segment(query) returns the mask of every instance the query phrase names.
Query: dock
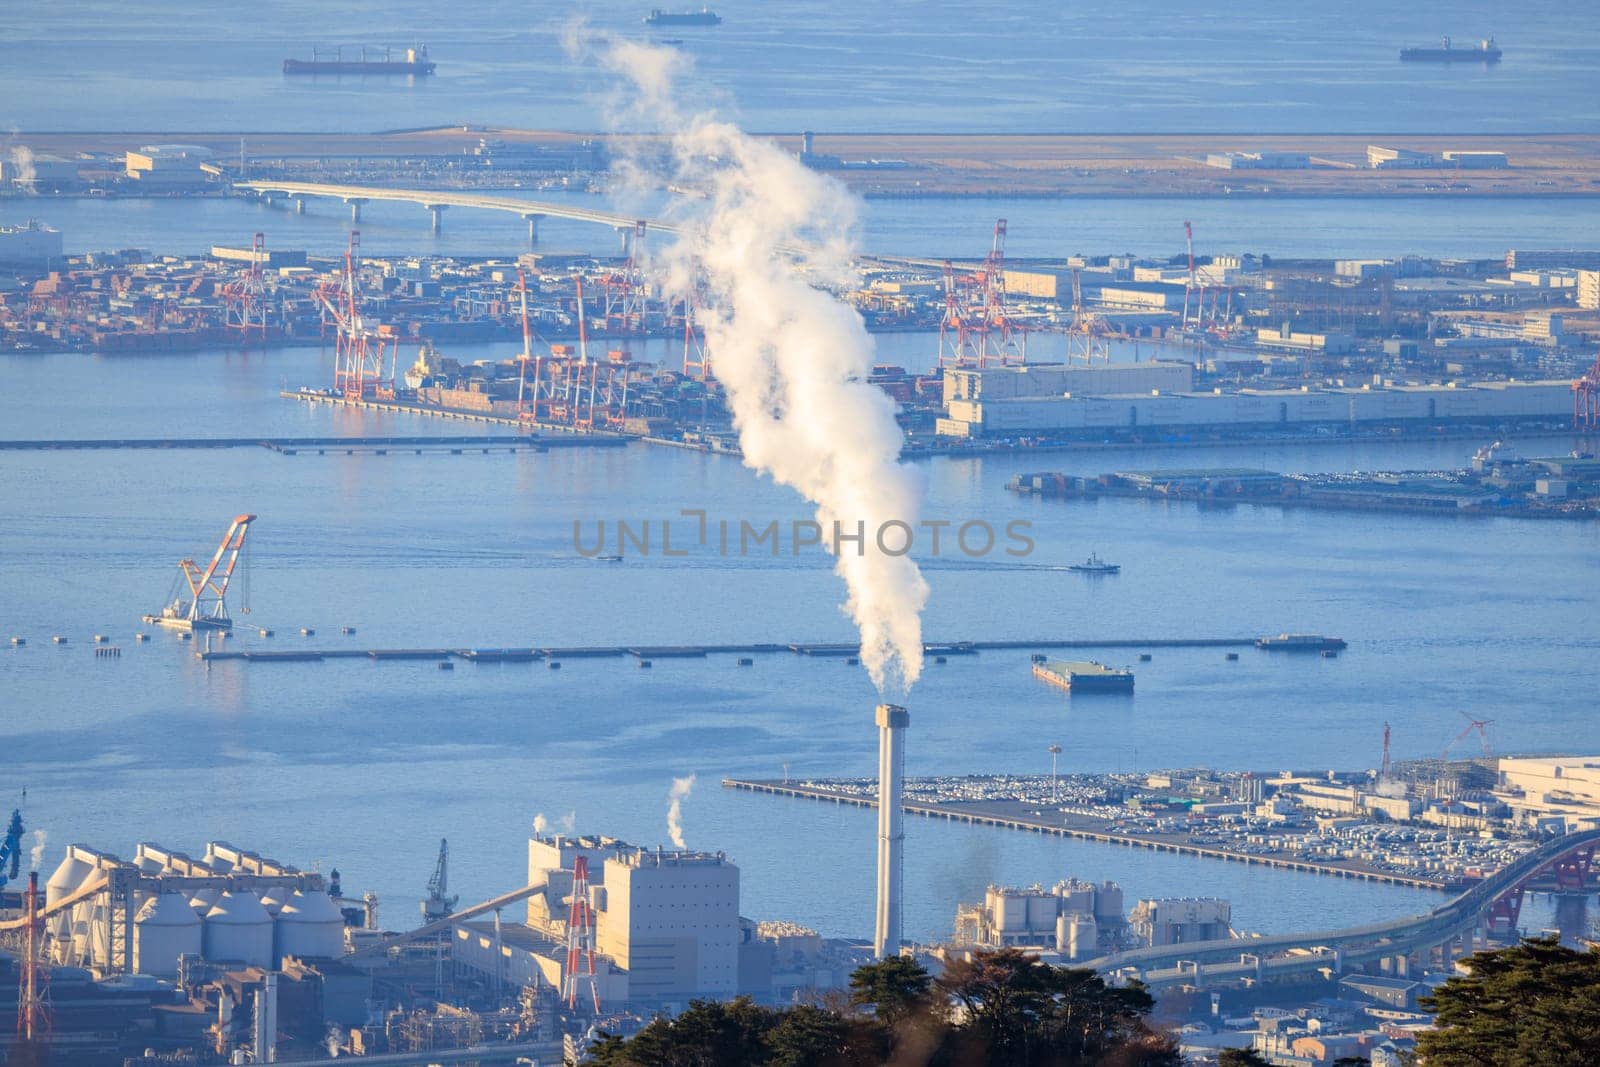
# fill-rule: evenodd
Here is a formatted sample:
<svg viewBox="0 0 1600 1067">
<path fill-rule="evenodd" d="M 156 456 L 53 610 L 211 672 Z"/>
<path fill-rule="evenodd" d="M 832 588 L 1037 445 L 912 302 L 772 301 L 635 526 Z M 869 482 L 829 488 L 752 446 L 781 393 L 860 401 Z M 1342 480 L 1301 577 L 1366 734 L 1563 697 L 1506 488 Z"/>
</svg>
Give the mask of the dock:
<svg viewBox="0 0 1600 1067">
<path fill-rule="evenodd" d="M 451 419 L 509 427 L 521 430 L 535 429 L 541 433 L 550 432 L 562 435 L 571 442 L 599 445 L 625 445 L 637 436 L 605 430 L 577 427 L 560 423 L 528 420 L 485 412 L 395 400 L 355 399 L 320 390 L 300 389 L 280 391 L 279 397 L 333 406 L 436 418 Z"/>
<path fill-rule="evenodd" d="M 1076 839 L 1329 876 L 1441 891 L 1453 888 L 1439 882 L 1378 869 L 1359 863 L 1324 863 L 1234 851 L 1228 849 L 1190 843 L 1182 835 L 1160 835 L 1118 830 L 1111 822 L 1086 816 L 1042 815 L 1018 803 L 932 803 L 904 801 L 901 808 L 906 813 L 949 822 L 960 822 Z M 726 788 L 876 809 L 876 795 L 850 793 L 813 786 L 765 780 L 725 778 L 721 784 Z"/>
<path fill-rule="evenodd" d="M 833 642 L 746 643 L 695 645 L 635 645 L 604 646 L 449 647 L 401 649 L 368 649 L 266 650 L 217 650 L 197 652 L 199 658 L 209 661 L 281 662 L 328 659 L 421 660 L 459 659 L 476 663 L 530 662 L 536 660 L 632 657 L 641 660 L 666 659 L 703 659 L 713 655 L 753 656 L 786 653 L 812 658 L 840 659 L 858 656 L 859 645 Z M 1063 639 L 931 642 L 923 644 L 924 655 L 931 657 L 970 656 L 985 651 L 1015 651 L 1035 649 L 1256 647 L 1259 638 Z"/>
<path fill-rule="evenodd" d="M 487 452 L 547 451 L 550 447 L 569 447 L 576 444 L 612 444 L 625 442 L 560 439 L 551 440 L 532 435 L 469 435 L 462 436 L 264 437 L 229 437 L 120 438 L 61 440 L 0 440 L 0 451 L 136 450 L 197 450 L 259 447 L 290 455 L 300 452 L 352 454 L 358 452 L 448 451 L 459 454 L 471 449 Z"/>
</svg>

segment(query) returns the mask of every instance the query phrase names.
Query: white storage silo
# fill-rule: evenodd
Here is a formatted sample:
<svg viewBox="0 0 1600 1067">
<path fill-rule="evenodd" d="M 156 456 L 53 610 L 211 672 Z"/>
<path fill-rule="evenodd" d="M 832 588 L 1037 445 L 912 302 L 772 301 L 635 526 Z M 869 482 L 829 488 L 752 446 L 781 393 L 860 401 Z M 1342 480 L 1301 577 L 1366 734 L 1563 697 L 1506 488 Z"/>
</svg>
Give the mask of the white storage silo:
<svg viewBox="0 0 1600 1067">
<path fill-rule="evenodd" d="M 202 917 L 208 914 L 222 895 L 222 891 L 218 889 L 199 889 L 189 899 L 190 906 Z"/>
<path fill-rule="evenodd" d="M 285 904 L 290 898 L 293 892 L 290 888 L 282 886 L 272 886 L 263 892 L 260 898 L 263 906 L 272 917 L 276 918 Z"/>
<path fill-rule="evenodd" d="M 309 893 L 296 891 L 283 906 L 276 921 L 276 935 L 275 962 L 280 964 L 283 957 L 289 955 L 304 958 L 342 956 L 344 949 L 344 921 L 338 907 L 326 893 L 318 891 Z"/>
<path fill-rule="evenodd" d="M 69 847 L 68 853 L 46 883 L 46 908 L 53 907 L 62 899 L 72 894 L 82 883 L 84 879 L 93 869 L 92 865 L 75 857 Z"/>
<path fill-rule="evenodd" d="M 203 922 L 182 894 L 167 892 L 153 897 L 140 909 L 135 920 L 134 945 L 134 968 L 136 973 L 166 978 L 176 977 L 178 956 L 185 954 L 201 954 Z"/>
<path fill-rule="evenodd" d="M 265 967 L 273 967 L 273 921 L 254 894 L 247 891 L 223 893 L 205 917 L 203 935 L 203 955 L 208 961 L 237 961 Z"/>
<path fill-rule="evenodd" d="M 105 893 L 96 893 L 82 900 L 70 909 L 72 917 L 71 929 L 73 958 L 82 963 L 104 960 L 109 954 L 110 933 L 105 906 Z M 108 880 L 104 869 L 94 868 L 74 892 L 104 887 Z"/>
</svg>

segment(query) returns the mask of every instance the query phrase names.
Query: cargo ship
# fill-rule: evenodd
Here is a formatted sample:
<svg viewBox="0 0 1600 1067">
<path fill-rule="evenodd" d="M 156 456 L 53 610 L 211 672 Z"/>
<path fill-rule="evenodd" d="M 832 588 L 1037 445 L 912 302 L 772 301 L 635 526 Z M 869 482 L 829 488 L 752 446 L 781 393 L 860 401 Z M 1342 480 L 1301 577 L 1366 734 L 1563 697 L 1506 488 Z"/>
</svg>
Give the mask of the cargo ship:
<svg viewBox="0 0 1600 1067">
<path fill-rule="evenodd" d="M 360 49 L 359 58 L 345 59 L 342 47 L 330 51 L 314 49 L 310 60 L 284 59 L 282 72 L 287 75 L 331 74 L 382 75 L 432 75 L 437 65 L 430 60 L 425 46 L 406 49 L 401 57 L 388 48 L 370 51 L 365 46 Z"/>
<path fill-rule="evenodd" d="M 1502 54 L 1493 37 L 1480 40 L 1477 46 L 1468 48 L 1453 47 L 1450 37 L 1443 37 L 1441 47 L 1413 47 L 1401 49 L 1399 57 L 1402 61 L 1415 62 L 1477 62 L 1492 63 L 1500 61 Z"/>
<path fill-rule="evenodd" d="M 721 24 L 722 17 L 704 6 L 700 11 L 670 12 L 658 8 L 653 10 L 643 21 L 648 26 L 654 27 L 675 26 L 715 26 Z"/>
</svg>

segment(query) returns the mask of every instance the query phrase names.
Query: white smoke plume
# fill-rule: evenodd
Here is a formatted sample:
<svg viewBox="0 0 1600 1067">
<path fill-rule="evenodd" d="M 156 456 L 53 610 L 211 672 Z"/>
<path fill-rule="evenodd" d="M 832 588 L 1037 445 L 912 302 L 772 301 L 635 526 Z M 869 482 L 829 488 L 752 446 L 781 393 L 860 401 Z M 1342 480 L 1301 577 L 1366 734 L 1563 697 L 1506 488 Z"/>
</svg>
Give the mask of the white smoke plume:
<svg viewBox="0 0 1600 1067">
<path fill-rule="evenodd" d="M 40 869 L 44 858 L 48 836 L 47 831 L 43 829 L 35 829 L 33 833 L 34 841 L 30 854 L 30 869 L 36 871 Z"/>
<path fill-rule="evenodd" d="M 704 197 L 680 198 L 669 217 L 683 232 L 655 265 L 665 292 L 682 297 L 693 293 L 717 376 L 727 389 L 745 463 L 798 491 L 814 504 L 824 546 L 833 547 L 835 529 L 863 540 L 843 542 L 834 567 L 849 589 L 844 610 L 859 630 L 862 662 L 880 692 L 908 690 L 922 672 L 921 612 L 929 590 L 910 555 L 891 555 L 880 548 L 878 533 L 888 523 L 885 545 L 898 552 L 919 522 L 924 485 L 920 472 L 898 461 L 903 442 L 892 399 L 869 382 L 875 347 L 859 313 L 822 287 L 852 287 L 856 200 L 841 184 L 806 168 L 784 151 L 708 114 L 689 114 L 677 103 L 690 66 L 682 52 L 628 41 L 610 41 L 599 58 L 631 87 L 628 109 L 611 116 L 620 125 L 660 132 L 624 143 L 616 177 L 700 191 Z"/>
<path fill-rule="evenodd" d="M 564 834 L 570 836 L 575 833 L 576 823 L 576 815 L 575 811 L 571 811 L 560 818 L 557 825 L 561 828 Z"/>
<path fill-rule="evenodd" d="M 532 829 L 535 836 L 543 837 L 549 826 L 549 821 L 543 813 L 537 813 L 533 819 L 532 824 Z"/>
<path fill-rule="evenodd" d="M 667 814 L 668 834 L 675 847 L 679 849 L 686 849 L 682 820 L 682 803 L 691 793 L 696 780 L 696 774 L 692 773 L 685 777 L 674 778 L 669 794 L 669 805 Z"/>
<path fill-rule="evenodd" d="M 6 154 L 9 166 L 5 168 L 9 177 L 14 178 L 16 188 L 26 194 L 32 195 L 36 190 L 35 184 L 37 173 L 34 161 L 34 154 L 28 146 L 12 142 Z"/>
</svg>

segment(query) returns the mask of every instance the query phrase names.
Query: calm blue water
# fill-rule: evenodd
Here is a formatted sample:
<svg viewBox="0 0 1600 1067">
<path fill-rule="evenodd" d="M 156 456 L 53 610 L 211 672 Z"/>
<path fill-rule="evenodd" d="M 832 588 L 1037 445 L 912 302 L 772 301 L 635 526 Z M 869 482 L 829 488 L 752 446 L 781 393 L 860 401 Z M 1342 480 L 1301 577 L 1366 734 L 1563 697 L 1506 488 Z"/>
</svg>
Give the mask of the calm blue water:
<svg viewBox="0 0 1600 1067">
<path fill-rule="evenodd" d="M 663 519 L 689 507 L 758 523 L 806 515 L 803 503 L 727 458 L 636 448 L 511 456 L 283 456 L 268 452 L 0 453 L 0 635 L 26 635 L 26 648 L 0 647 L 0 802 L 28 789 L 28 820 L 50 833 L 50 865 L 67 839 L 128 851 L 141 838 L 192 848 L 215 836 L 298 863 L 341 867 L 351 890 L 378 892 L 388 926 L 412 922 L 441 835 L 451 838 L 455 890 L 475 900 L 519 883 L 534 815 L 648 843 L 662 840 L 671 778 L 700 776 L 684 814 L 691 846 L 726 849 L 743 868 L 746 914 L 795 919 L 834 934 L 865 934 L 872 907 L 872 813 L 725 792 L 723 775 L 872 774 L 874 695 L 859 669 L 797 659 L 660 661 L 647 673 L 622 660 L 476 667 L 358 662 L 204 667 L 170 634 L 133 645 L 138 616 L 162 604 L 181 556 L 205 553 L 233 513 L 253 510 L 249 622 L 276 628 L 275 648 L 307 643 L 403 646 L 848 640 L 839 585 L 823 557 L 639 559 L 603 566 L 573 556 L 573 521 Z M 1435 754 L 1470 711 L 1504 750 L 1595 749 L 1592 674 L 1600 530 L 1591 525 L 1191 508 L 1125 500 L 1079 505 L 1018 499 L 1002 489 L 1014 471 L 1240 464 L 1291 470 L 1457 465 L 1468 444 L 1234 448 L 927 462 L 930 518 L 1032 521 L 1039 552 L 1021 565 L 930 560 L 929 638 L 1249 635 L 1298 628 L 1343 634 L 1353 647 L 1334 661 L 1160 651 L 1131 699 L 1073 701 L 1031 679 L 1025 652 L 934 665 L 913 694 L 908 773 L 1044 771 L 1054 741 L 1068 770 L 1193 765 L 1266 768 L 1374 766 L 1386 720 L 1399 757 Z M 680 33 L 700 61 L 705 93 L 753 130 L 1452 131 L 1588 130 L 1600 14 L 1564 3 L 1462 3 L 1283 5 L 1254 0 L 1223 12 L 1161 4 L 721 2 L 725 27 Z M 583 129 L 600 127 L 600 76 L 563 56 L 563 20 L 530 6 L 272 2 L 251 8 L 95 1 L 10 11 L 0 41 L 0 129 L 377 129 L 463 122 Z M 963 256 L 986 249 L 994 216 L 1009 217 L 1013 255 L 1179 251 L 1182 219 L 1193 219 L 1199 249 L 1299 255 L 1499 255 L 1507 246 L 1567 244 L 1600 221 L 1585 203 L 1100 201 L 881 202 L 865 213 L 865 245 L 875 251 Z M 452 432 L 453 424 L 310 408 L 277 398 L 278 388 L 326 378 L 322 354 L 296 351 L 127 358 L 0 356 L 0 437 Z M 986 883 L 1116 878 L 1134 895 L 1213 894 L 1233 898 L 1238 925 L 1263 930 L 1320 927 L 1421 910 L 1433 895 L 912 820 L 907 837 L 908 933 L 934 938 Z M 36 215 L 63 228 L 69 250 L 138 246 L 196 251 L 264 229 L 273 247 L 342 250 L 348 217 L 331 203 L 303 217 L 238 202 L 0 202 L 0 223 Z M 436 239 L 414 208 L 369 206 L 362 228 L 367 252 L 510 254 L 522 248 L 516 220 L 454 210 Z M 319 44 L 428 42 L 442 73 L 417 86 L 284 80 L 280 60 Z M 1444 33 L 1497 33 L 1508 54 L 1499 68 L 1400 66 L 1395 49 Z M 1090 582 L 1052 568 L 1096 550 L 1124 565 L 1117 579 Z M 609 247 L 611 234 L 547 220 L 545 247 Z M 592 27 L 635 32 L 647 5 L 590 5 Z M 883 356 L 914 365 L 928 338 L 883 338 Z M 113 634 L 124 656 L 96 662 L 92 634 Z"/>
<path fill-rule="evenodd" d="M 721 0 L 722 27 L 666 31 L 697 59 L 706 98 L 727 102 L 746 127 L 773 130 L 1365 132 L 1589 130 L 1592 119 L 1578 102 L 1590 95 L 1600 50 L 1600 14 L 1590 6 L 1545 0 L 1508 7 L 1490 0 L 1426 0 L 1399 6 L 1376 0 L 1321 5 L 1250 0 L 1221 8 L 1148 1 L 1062 4 L 1041 0 L 998 3 Z M 198 6 L 178 0 L 81 0 L 73 5 L 36 3 L 9 10 L 0 50 L 0 129 L 265 130 L 366 130 L 461 122 L 590 130 L 602 124 L 594 101 L 606 76 L 568 61 L 561 41 L 577 16 L 593 31 L 645 36 L 640 20 L 652 3 L 437 5 L 351 0 L 332 5 L 301 0 L 268 0 L 243 13 L 233 5 Z M 413 85 L 354 79 L 289 79 L 279 73 L 285 56 L 308 56 L 312 45 L 428 43 L 440 73 Z M 1464 42 L 1492 32 L 1507 52 L 1499 66 L 1400 64 L 1397 49 L 1449 34 Z"/>
<path fill-rule="evenodd" d="M 169 634 L 134 646 L 138 615 L 162 603 L 180 555 L 204 552 L 233 513 L 253 510 L 249 624 L 275 627 L 274 648 L 311 644 L 297 629 L 317 628 L 316 644 L 382 647 L 849 639 L 837 582 L 822 557 L 637 559 L 611 566 L 574 558 L 573 520 L 667 518 L 688 506 L 755 522 L 804 516 L 801 502 L 727 458 L 636 447 L 514 456 L 283 456 L 268 452 L 4 453 L 0 465 L 0 630 L 29 637 L 27 648 L 0 650 L 7 789 L 28 788 L 30 822 L 51 831 L 53 851 L 69 838 L 127 850 L 140 838 L 192 846 L 213 835 L 296 862 L 340 866 L 350 887 L 378 891 L 390 925 L 410 922 L 440 835 L 450 836 L 457 891 L 479 900 L 520 877 L 525 832 L 535 813 L 645 842 L 661 841 L 670 779 L 700 775 L 685 812 L 690 845 L 726 849 L 743 868 L 747 914 L 792 918 L 840 935 L 866 932 L 872 883 L 871 813 L 725 792 L 722 775 L 872 774 L 874 694 L 859 669 L 778 656 L 741 671 L 728 658 L 658 663 L 647 673 L 622 660 L 456 668 L 362 662 L 203 667 Z M 1436 753 L 1469 710 L 1505 750 L 1594 748 L 1597 738 L 1587 668 L 1600 646 L 1592 621 L 1600 532 L 1594 525 L 1225 510 L 1110 500 L 1086 506 L 1018 499 L 1001 488 L 1013 471 L 1044 466 L 1077 470 L 1225 463 L 1298 470 L 1458 464 L 1467 444 L 1222 449 L 927 462 L 932 517 L 1031 520 L 1040 549 L 1024 566 L 930 561 L 929 639 L 1062 635 L 1213 636 L 1309 629 L 1345 635 L 1353 648 L 1335 661 L 1158 651 L 1131 699 L 1073 701 L 1030 678 L 1026 653 L 988 654 L 932 667 L 913 695 L 908 774 L 1045 770 L 1054 741 L 1068 770 L 1194 765 L 1321 768 L 1376 765 L 1383 721 L 1393 723 L 1398 758 Z M 8 437 L 150 434 L 436 432 L 440 423 L 313 409 L 275 398 L 276 388 L 324 373 L 316 351 L 103 360 L 69 355 L 1 359 L 0 423 Z M 955 905 L 989 883 L 1113 877 L 1135 894 L 1209 893 L 1233 898 L 1242 926 L 1278 930 L 1412 912 L 1430 895 L 912 820 L 907 830 L 908 930 L 922 938 L 947 933 Z M 1124 564 L 1121 576 L 1102 582 L 1048 569 L 1096 550 Z M 94 632 L 114 634 L 124 656 L 97 663 L 88 645 Z"/>
<path fill-rule="evenodd" d="M 1467 203 L 1398 198 L 1311 198 L 1274 201 L 1092 198 L 1065 200 L 994 198 L 872 200 L 862 206 L 860 247 L 872 253 L 980 259 L 988 250 L 996 217 L 1007 217 L 1009 256 L 1061 258 L 1074 253 L 1134 253 L 1165 258 L 1183 253 L 1183 220 L 1192 220 L 1198 253 L 1266 253 L 1281 257 L 1366 257 L 1416 254 L 1431 257 L 1497 258 L 1509 248 L 1561 248 L 1583 243 L 1580 235 L 1600 232 L 1600 198 L 1574 200 L 1496 199 Z M 302 249 L 325 256 L 344 252 L 350 227 L 348 208 L 336 200 L 308 201 L 307 214 L 240 200 L 0 198 L 0 226 L 38 218 L 61 229 L 67 253 L 135 247 L 165 252 L 204 252 L 214 244 L 247 245 L 253 232 L 264 231 L 269 247 Z M 527 249 L 525 224 L 515 215 L 453 208 L 446 214 L 441 235 L 430 233 L 428 213 L 416 205 L 371 203 L 362 210 L 362 248 L 367 255 L 512 256 Z M 608 228 L 549 217 L 540 224 L 540 248 L 615 255 L 619 242 Z M 573 192 L 529 192 L 528 198 L 606 207 L 603 197 Z"/>
</svg>

